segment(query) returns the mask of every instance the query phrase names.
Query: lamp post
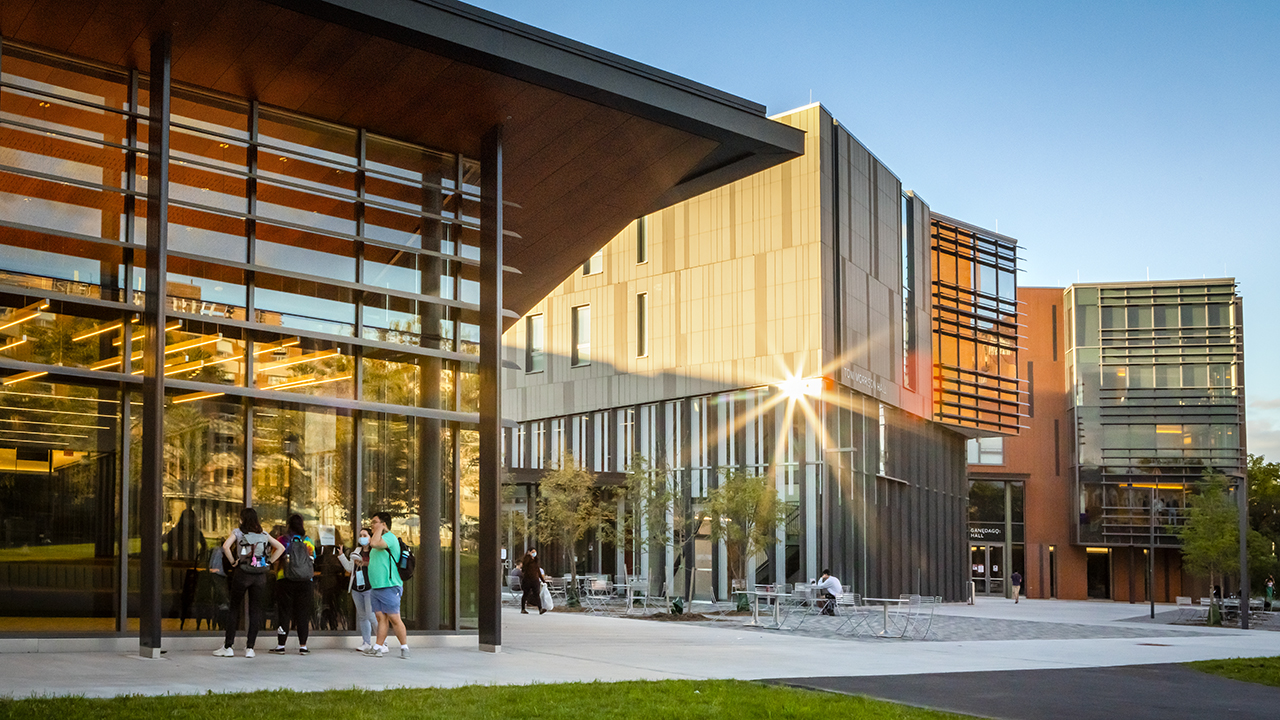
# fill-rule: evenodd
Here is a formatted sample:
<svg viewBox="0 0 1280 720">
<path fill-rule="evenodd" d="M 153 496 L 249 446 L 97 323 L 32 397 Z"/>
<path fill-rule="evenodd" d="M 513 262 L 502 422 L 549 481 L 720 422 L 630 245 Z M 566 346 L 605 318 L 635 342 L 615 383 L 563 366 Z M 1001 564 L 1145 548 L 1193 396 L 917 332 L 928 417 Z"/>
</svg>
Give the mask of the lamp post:
<svg viewBox="0 0 1280 720">
<path fill-rule="evenodd" d="M 1154 582 L 1154 562 L 1155 542 L 1156 482 L 1151 485 L 1151 496 L 1149 504 L 1150 517 L 1149 532 L 1148 573 L 1148 595 L 1150 607 L 1150 618 L 1155 619 Z"/>
</svg>

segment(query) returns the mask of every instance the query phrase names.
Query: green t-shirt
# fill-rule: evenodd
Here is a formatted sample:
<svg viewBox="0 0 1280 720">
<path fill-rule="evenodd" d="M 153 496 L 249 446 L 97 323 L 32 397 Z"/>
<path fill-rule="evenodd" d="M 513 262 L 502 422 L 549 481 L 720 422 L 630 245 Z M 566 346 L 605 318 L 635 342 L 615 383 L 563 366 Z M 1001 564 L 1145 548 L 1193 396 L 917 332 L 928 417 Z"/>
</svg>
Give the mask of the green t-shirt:
<svg viewBox="0 0 1280 720">
<path fill-rule="evenodd" d="M 381 538 L 387 543 L 387 548 L 374 548 L 370 556 L 369 571 L 369 577 L 370 587 L 376 589 L 394 587 L 402 587 L 403 583 L 400 577 L 398 568 L 392 560 L 393 557 L 398 559 L 401 553 L 399 539 L 391 533 L 384 533 Z"/>
</svg>

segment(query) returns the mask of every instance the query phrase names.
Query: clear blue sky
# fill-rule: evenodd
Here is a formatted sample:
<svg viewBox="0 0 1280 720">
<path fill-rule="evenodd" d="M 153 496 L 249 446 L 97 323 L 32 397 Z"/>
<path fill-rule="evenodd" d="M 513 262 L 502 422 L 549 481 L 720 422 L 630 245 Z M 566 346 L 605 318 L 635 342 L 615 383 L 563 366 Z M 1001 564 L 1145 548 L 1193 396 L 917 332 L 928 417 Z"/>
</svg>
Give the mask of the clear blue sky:
<svg viewBox="0 0 1280 720">
<path fill-rule="evenodd" d="M 1280 461 L 1280 336 L 1280 216 L 1280 0 L 1196 2 L 839 2 L 669 2 L 479 0 L 481 7 L 768 105 L 770 115 L 818 100 L 937 211 L 1017 237 L 1025 248 L 1023 285 L 1061 285 L 1085 282 L 1235 276 L 1245 303 L 1249 449 Z"/>
</svg>

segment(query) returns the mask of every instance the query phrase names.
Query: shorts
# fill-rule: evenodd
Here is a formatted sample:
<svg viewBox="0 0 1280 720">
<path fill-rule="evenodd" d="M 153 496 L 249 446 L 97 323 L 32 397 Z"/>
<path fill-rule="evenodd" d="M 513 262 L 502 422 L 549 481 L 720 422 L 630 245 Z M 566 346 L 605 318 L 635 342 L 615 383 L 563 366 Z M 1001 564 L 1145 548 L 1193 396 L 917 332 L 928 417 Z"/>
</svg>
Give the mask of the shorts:
<svg viewBox="0 0 1280 720">
<path fill-rule="evenodd" d="M 401 606 L 402 587 L 397 586 L 382 588 L 374 588 L 370 592 L 372 612 L 396 615 L 401 613 L 400 604 Z"/>
</svg>

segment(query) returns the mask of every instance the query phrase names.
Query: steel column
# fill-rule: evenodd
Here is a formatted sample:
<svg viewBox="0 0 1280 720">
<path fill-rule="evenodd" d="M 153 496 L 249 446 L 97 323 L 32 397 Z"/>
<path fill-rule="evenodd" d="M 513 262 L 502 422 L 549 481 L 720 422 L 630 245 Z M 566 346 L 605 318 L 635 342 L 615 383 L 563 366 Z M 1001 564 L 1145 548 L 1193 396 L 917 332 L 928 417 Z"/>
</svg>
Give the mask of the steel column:
<svg viewBox="0 0 1280 720">
<path fill-rule="evenodd" d="M 140 575 L 140 655 L 156 659 L 160 656 L 162 639 L 161 618 L 162 567 L 161 544 L 163 509 L 164 411 L 164 362 L 166 310 L 167 233 L 171 59 L 172 36 L 162 32 L 151 43 L 149 87 L 149 157 L 147 211 L 145 320 L 146 336 L 144 341 L 141 464 L 139 523 L 141 532 Z"/>
<path fill-rule="evenodd" d="M 479 509 L 478 610 L 479 646 L 482 651 L 499 652 L 501 648 L 501 610 L 500 505 L 502 472 L 501 421 L 501 341 L 503 318 L 502 269 L 503 265 L 502 126 L 498 125 L 487 132 L 482 140 L 481 165 L 480 363 L 479 432 Z"/>
</svg>

